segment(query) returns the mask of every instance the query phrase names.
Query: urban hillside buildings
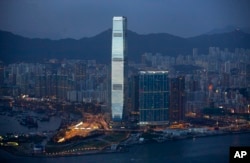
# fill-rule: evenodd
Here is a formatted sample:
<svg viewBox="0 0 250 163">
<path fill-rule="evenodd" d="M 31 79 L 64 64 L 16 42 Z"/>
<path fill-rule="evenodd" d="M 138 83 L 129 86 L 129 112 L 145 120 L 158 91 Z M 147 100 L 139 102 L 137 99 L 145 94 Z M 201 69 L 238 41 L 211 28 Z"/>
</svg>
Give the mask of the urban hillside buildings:
<svg viewBox="0 0 250 163">
<path fill-rule="evenodd" d="M 107 112 L 108 120 L 116 121 L 115 125 L 120 124 L 125 125 L 120 121 L 143 125 L 147 124 L 152 125 L 181 122 L 189 117 L 202 115 L 205 109 L 213 109 L 220 112 L 222 108 L 229 113 L 250 114 L 250 49 L 237 48 L 233 49 L 214 47 L 209 47 L 208 53 L 200 52 L 198 48 L 194 48 L 189 54 L 180 54 L 174 57 L 168 54 L 145 52 L 141 55 L 141 63 L 133 62 L 127 63 L 127 18 L 121 17 L 113 17 L 112 45 L 111 66 L 107 64 L 101 64 L 93 60 L 67 59 L 46 59 L 38 63 L 13 63 L 6 65 L 0 61 L 0 97 L 10 96 L 14 98 L 25 97 L 29 97 L 33 100 L 42 101 L 46 99 L 75 104 L 88 103 L 96 103 L 102 107 L 102 113 Z"/>
</svg>

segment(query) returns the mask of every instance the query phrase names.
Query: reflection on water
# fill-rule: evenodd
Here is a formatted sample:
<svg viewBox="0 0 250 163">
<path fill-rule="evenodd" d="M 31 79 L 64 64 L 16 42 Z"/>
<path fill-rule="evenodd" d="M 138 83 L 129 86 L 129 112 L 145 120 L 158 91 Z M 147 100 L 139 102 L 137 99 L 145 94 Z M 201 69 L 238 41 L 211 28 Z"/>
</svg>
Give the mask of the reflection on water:
<svg viewBox="0 0 250 163">
<path fill-rule="evenodd" d="M 250 133 L 245 134 L 237 134 L 220 136 L 197 138 L 195 140 L 191 139 L 173 141 L 169 141 L 162 143 L 157 143 L 138 145 L 133 146 L 129 148 L 129 152 L 125 153 L 105 154 L 91 155 L 68 157 L 49 158 L 43 157 L 45 158 L 26 157 L 14 156 L 4 151 L 0 150 L 0 162 L 33 162 L 40 163 L 46 162 L 50 163 L 59 162 L 109 162 L 149 162 L 147 163 L 156 162 L 191 162 L 189 163 L 198 162 L 229 162 L 229 146 L 250 146 Z M 0 115 L 0 134 L 13 133 L 21 133 L 40 132 L 48 130 L 54 130 L 58 129 L 61 121 L 60 117 L 52 116 L 49 121 L 42 122 L 38 121 L 38 128 L 32 128 L 30 129 L 24 126 L 20 125 L 15 116 L 11 117 L 5 115 Z M 42 116 L 35 113 L 31 113 L 35 116 Z"/>
<path fill-rule="evenodd" d="M 59 128 L 61 121 L 60 117 L 52 116 L 49 121 L 42 121 L 44 122 L 37 121 L 38 123 L 38 128 L 29 128 L 25 126 L 20 125 L 18 121 L 16 116 L 11 117 L 4 115 L 0 115 L 0 133 L 1 135 L 5 135 L 7 133 L 25 133 L 36 132 L 40 132 L 50 130 L 55 130 Z M 28 115 L 37 116 L 42 116 L 33 112 Z"/>
<path fill-rule="evenodd" d="M 21 157 L 11 155 L 5 152 L 0 150 L 0 157 L 6 161 L 11 162 L 33 162 L 40 163 L 46 162 L 50 163 L 59 162 L 82 162 L 86 163 L 97 162 L 127 162 L 146 162 L 150 163 L 161 162 L 175 162 L 179 163 L 184 162 L 196 163 L 205 162 L 219 162 L 217 163 L 229 162 L 229 147 L 234 145 L 235 146 L 250 146 L 250 133 L 247 134 L 229 135 L 209 137 L 198 138 L 194 141 L 191 139 L 182 140 L 174 141 L 169 141 L 162 143 L 157 143 L 138 145 L 133 146 L 129 148 L 129 152 L 125 153 L 106 154 L 90 155 L 69 157 L 47 158 L 43 158 Z"/>
</svg>

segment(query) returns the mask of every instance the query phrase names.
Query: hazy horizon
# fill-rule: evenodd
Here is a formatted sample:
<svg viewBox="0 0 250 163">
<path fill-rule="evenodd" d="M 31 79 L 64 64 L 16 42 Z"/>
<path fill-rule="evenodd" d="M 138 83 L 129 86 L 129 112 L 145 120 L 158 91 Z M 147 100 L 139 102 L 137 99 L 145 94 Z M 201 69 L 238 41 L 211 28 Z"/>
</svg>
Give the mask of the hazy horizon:
<svg viewBox="0 0 250 163">
<path fill-rule="evenodd" d="M 219 31 L 223 31 L 227 29 L 227 27 L 235 27 L 235 29 L 239 28 L 242 29 L 246 29 L 244 28 L 250 29 L 250 27 L 241 27 L 231 26 L 227 26 L 224 28 L 215 28 L 211 30 L 204 33 L 198 34 L 193 36 L 185 37 L 180 36 L 176 35 L 166 32 L 157 32 L 143 33 L 139 33 L 139 32 L 128 29 L 129 31 L 134 32 L 140 35 L 157 34 L 167 34 L 182 38 L 190 38 L 202 35 L 209 34 L 209 36 L 211 31 L 212 33 L 213 34 L 217 33 L 223 33 L 232 32 L 230 31 L 221 32 Z M 110 28 L 104 29 L 101 31 L 91 36 L 84 36 L 77 38 L 70 37 L 58 38 L 41 37 L 36 37 L 28 36 L 21 34 L 10 31 L 0 29 L 0 31 L 7 32 L 9 32 L 15 35 L 16 35 L 31 39 L 46 39 L 53 40 L 70 39 L 79 40 L 85 38 L 89 38 L 94 37 L 102 33 L 112 29 L 111 26 Z M 243 32 L 248 33 L 250 32 L 247 32 L 243 31 Z M 216 31 L 215 32 L 215 33 L 212 32 Z"/>
<path fill-rule="evenodd" d="M 21 0 L 23 1 L 13 0 L 2 0 L 0 3 L 0 21 L 0 30 L 8 31 L 25 37 L 34 38 L 44 38 L 55 39 L 70 38 L 77 39 L 94 36 L 112 27 L 112 17 L 121 15 L 128 17 L 128 29 L 139 34 L 160 33 L 166 33 L 184 38 L 197 36 L 211 31 L 215 29 L 221 29 L 229 26 L 242 27 L 250 27 L 250 23 L 248 19 L 250 16 L 250 2 L 247 0 L 219 0 L 204 1 L 196 0 L 187 1 L 175 0 L 161 0 L 153 1 L 149 0 L 127 1 L 118 1 L 86 0 L 82 1 L 78 0 L 73 2 L 68 0 L 41 1 Z"/>
</svg>

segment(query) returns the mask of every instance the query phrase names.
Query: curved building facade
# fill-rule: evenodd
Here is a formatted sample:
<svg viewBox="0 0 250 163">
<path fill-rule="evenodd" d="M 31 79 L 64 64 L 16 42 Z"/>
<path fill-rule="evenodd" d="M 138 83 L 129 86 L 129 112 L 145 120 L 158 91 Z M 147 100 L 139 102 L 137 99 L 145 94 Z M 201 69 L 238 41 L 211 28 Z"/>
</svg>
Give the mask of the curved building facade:
<svg viewBox="0 0 250 163">
<path fill-rule="evenodd" d="M 123 115 L 126 98 L 127 72 L 127 53 L 126 40 L 127 20 L 125 17 L 119 16 L 117 17 L 113 17 L 112 41 L 112 46 L 111 67 L 111 102 L 112 120 L 115 121 L 120 121 L 123 119 Z"/>
</svg>

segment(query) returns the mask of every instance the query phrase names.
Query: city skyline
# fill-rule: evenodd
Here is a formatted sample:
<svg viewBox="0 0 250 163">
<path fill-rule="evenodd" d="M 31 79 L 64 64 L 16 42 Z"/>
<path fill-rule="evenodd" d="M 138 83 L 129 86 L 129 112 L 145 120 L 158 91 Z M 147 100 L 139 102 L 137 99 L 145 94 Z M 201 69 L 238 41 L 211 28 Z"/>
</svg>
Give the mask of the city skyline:
<svg viewBox="0 0 250 163">
<path fill-rule="evenodd" d="M 77 0 L 73 2 L 69 0 L 40 1 L 24 0 L 1 0 L 0 5 L 0 123 L 0 160 L 9 161 L 34 162 L 38 157 L 41 162 L 55 162 L 66 159 L 70 162 L 95 160 L 89 162 L 188 162 L 206 162 L 213 158 L 218 162 L 228 162 L 232 160 L 232 150 L 244 147 L 244 152 L 249 151 L 250 138 L 250 30 L 236 27 L 250 27 L 250 2 L 246 0 L 191 0 L 187 1 L 175 0 L 147 0 L 127 1 Z M 231 24 L 226 29 L 208 30 L 212 28 L 222 28 Z M 43 39 L 31 39 L 38 36 Z M 75 39 L 60 39 L 68 37 Z"/>
<path fill-rule="evenodd" d="M 193 48 L 192 54 L 186 55 L 169 56 L 158 53 L 141 53 L 141 62 L 131 62 L 126 69 L 125 63 L 126 59 L 125 31 L 126 24 L 123 17 L 115 17 L 114 30 L 109 36 L 113 40 L 113 44 L 111 61 L 116 63 L 114 69 L 116 82 L 111 87 L 116 92 L 118 110 L 112 120 L 112 113 L 109 104 L 110 78 L 110 65 L 101 63 L 95 60 L 65 59 L 46 59 L 38 63 L 16 62 L 8 64 L 0 64 L 0 75 L 5 79 L 0 81 L 1 106 L 0 110 L 2 121 L 15 125 L 6 129 L 6 125 L 2 122 L 1 133 L 1 148 L 5 150 L 12 149 L 24 156 L 41 156 L 45 159 L 67 156 L 104 153 L 113 153 L 112 157 L 117 158 L 116 152 L 130 152 L 127 147 L 136 144 L 143 144 L 139 146 L 145 148 L 148 142 L 155 142 L 150 144 L 155 145 L 154 151 L 158 153 L 163 142 L 169 143 L 180 142 L 175 147 L 172 143 L 170 156 L 173 155 L 174 148 L 178 149 L 182 147 L 183 142 L 188 141 L 186 150 L 180 154 L 182 157 L 195 143 L 206 147 L 208 145 L 195 140 L 202 136 L 202 140 L 219 135 L 218 139 L 225 141 L 225 135 L 231 135 L 249 133 L 250 127 L 249 123 L 250 105 L 249 73 L 250 49 L 236 48 L 232 51 L 227 48 L 209 47 L 206 54 L 201 54 L 198 48 Z M 128 116 L 123 120 L 124 105 L 125 71 L 128 70 L 128 95 L 127 106 Z M 153 153 L 136 150 L 135 154 L 139 157 Z M 169 161 L 165 151 L 161 158 L 164 162 Z M 212 157 L 210 152 L 205 151 L 201 156 Z M 56 124 L 52 130 L 43 128 L 51 125 Z M 229 147 L 230 143 L 226 147 L 218 146 L 218 151 Z M 235 140 L 230 139 L 231 143 L 240 138 L 236 136 Z M 178 159 L 180 155 L 176 155 L 173 160 Z M 250 141 L 243 141 L 245 146 Z M 113 123 L 115 119 L 120 123 Z M 92 156 L 97 159 L 97 154 Z M 171 141 L 180 139 L 183 141 Z M 37 144 L 43 140 L 43 144 Z M 34 132 L 30 133 L 31 127 Z M 7 154 L 6 160 L 10 159 Z M 225 151 L 223 157 L 227 155 Z M 149 160 L 147 156 L 144 160 Z M 54 119 L 59 120 L 55 123 Z"/>
</svg>

